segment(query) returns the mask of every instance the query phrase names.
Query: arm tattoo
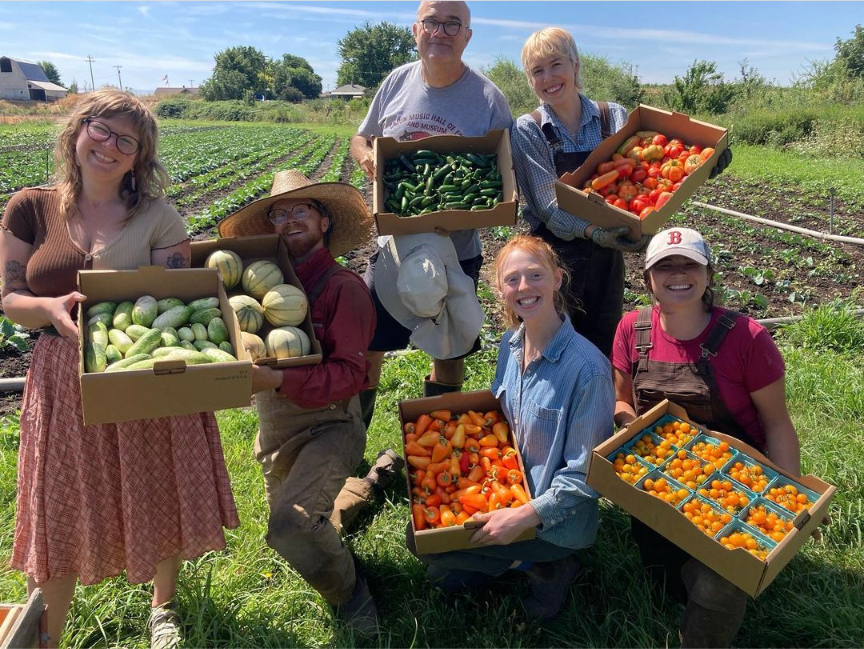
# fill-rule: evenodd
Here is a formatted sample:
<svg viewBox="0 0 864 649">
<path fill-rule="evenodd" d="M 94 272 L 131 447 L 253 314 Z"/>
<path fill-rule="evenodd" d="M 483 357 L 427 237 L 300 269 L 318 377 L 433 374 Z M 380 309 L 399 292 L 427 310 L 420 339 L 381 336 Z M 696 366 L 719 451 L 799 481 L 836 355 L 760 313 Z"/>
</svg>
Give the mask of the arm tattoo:
<svg viewBox="0 0 864 649">
<path fill-rule="evenodd" d="M 9 292 L 28 288 L 26 278 L 26 266 L 15 260 L 10 260 L 5 263 L 3 274 L 3 280 L 4 288 Z"/>
<path fill-rule="evenodd" d="M 172 255 L 166 259 L 166 267 L 170 269 L 181 268 L 188 268 L 190 265 L 190 258 L 184 257 L 181 253 L 177 252 Z"/>
</svg>

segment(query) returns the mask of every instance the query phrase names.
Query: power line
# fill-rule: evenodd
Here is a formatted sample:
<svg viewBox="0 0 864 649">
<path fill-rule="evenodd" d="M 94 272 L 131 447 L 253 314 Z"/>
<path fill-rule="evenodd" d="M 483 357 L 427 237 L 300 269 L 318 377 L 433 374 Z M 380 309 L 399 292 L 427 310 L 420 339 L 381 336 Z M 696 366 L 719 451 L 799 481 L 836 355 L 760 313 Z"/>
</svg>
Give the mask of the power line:
<svg viewBox="0 0 864 649">
<path fill-rule="evenodd" d="M 95 60 L 88 53 L 88 55 L 87 59 L 85 59 L 89 64 L 91 79 L 91 90 L 95 92 L 95 82 L 93 77 L 92 64 Z"/>
<path fill-rule="evenodd" d="M 123 89 L 122 80 L 120 73 L 120 69 L 124 66 L 120 65 L 119 64 L 111 67 L 114 67 L 117 69 L 119 86 L 120 90 L 122 90 Z"/>
</svg>

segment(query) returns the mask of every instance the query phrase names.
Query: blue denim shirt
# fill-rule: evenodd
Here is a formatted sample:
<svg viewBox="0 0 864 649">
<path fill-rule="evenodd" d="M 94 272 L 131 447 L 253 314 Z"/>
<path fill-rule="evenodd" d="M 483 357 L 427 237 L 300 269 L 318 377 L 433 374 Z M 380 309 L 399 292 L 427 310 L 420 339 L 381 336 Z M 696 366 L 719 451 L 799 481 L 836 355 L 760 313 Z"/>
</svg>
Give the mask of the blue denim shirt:
<svg viewBox="0 0 864 649">
<path fill-rule="evenodd" d="M 609 362 L 596 347 L 573 329 L 569 318 L 565 315 L 563 324 L 538 358 L 521 371 L 524 351 L 524 325 L 515 331 L 508 331 L 501 341 L 492 392 L 499 398 L 504 412 L 513 429 L 526 468 L 526 479 L 532 494 L 531 503 L 542 522 L 537 529 L 538 538 L 557 545 L 576 549 L 591 546 L 595 540 L 598 524 L 598 493 L 585 484 L 592 449 L 612 435 L 615 398 Z"/>
</svg>

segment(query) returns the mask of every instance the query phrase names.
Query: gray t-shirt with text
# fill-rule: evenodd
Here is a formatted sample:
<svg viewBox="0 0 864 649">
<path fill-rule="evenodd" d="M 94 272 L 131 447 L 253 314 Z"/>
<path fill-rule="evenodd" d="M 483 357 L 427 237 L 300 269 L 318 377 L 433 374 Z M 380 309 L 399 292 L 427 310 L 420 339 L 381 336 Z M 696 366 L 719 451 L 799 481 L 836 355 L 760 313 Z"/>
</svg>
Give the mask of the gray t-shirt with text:
<svg viewBox="0 0 864 649">
<path fill-rule="evenodd" d="M 513 122 L 508 103 L 501 91 L 485 76 L 467 67 L 461 78 L 450 86 L 438 88 L 428 86 L 422 78 L 420 60 L 394 69 L 382 83 L 358 132 L 370 139 L 374 136 L 392 137 L 404 141 L 416 140 L 435 135 L 482 136 L 493 129 L 510 129 Z M 480 238 L 475 229 L 452 232 L 451 237 L 460 261 L 470 259 L 481 254 Z"/>
</svg>

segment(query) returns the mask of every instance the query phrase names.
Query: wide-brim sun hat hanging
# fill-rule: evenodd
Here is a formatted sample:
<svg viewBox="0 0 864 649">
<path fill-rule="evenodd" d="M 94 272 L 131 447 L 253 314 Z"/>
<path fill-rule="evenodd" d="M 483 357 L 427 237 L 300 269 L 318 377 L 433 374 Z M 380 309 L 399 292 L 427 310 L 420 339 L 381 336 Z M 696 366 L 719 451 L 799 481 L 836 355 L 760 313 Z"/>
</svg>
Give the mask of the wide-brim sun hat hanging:
<svg viewBox="0 0 864 649">
<path fill-rule="evenodd" d="M 274 227 L 268 216 L 269 209 L 274 203 L 287 198 L 296 199 L 300 198 L 314 200 L 325 206 L 332 223 L 328 247 L 333 256 L 340 256 L 367 243 L 374 224 L 374 220 L 359 190 L 347 183 L 313 183 L 302 172 L 295 170 L 282 170 L 275 174 L 269 197 L 256 200 L 222 219 L 217 226 L 220 238 L 243 237 L 274 233 Z"/>
</svg>

